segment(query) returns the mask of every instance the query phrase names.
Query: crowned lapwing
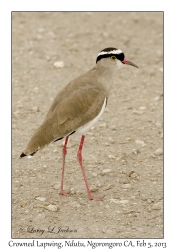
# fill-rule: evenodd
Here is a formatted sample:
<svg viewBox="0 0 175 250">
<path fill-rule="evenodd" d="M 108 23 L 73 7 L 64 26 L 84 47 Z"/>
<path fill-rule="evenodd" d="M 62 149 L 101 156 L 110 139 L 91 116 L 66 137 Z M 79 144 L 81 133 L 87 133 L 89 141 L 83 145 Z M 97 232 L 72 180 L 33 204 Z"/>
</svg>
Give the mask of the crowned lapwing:
<svg viewBox="0 0 175 250">
<path fill-rule="evenodd" d="M 99 196 L 92 196 L 85 173 L 84 167 L 82 161 L 82 150 L 86 133 L 99 119 L 103 113 L 107 104 L 109 94 L 112 84 L 116 82 L 116 72 L 121 65 L 124 64 L 130 65 L 138 68 L 138 66 L 131 62 L 125 59 L 125 54 L 119 49 L 111 47 L 102 50 L 98 55 L 96 61 L 96 66 L 87 72 L 76 78 L 69 83 L 57 94 L 43 122 L 38 129 L 37 129 L 28 143 L 27 146 L 20 156 L 21 158 L 25 156 L 32 156 L 39 150 L 43 148 L 51 142 L 55 142 L 64 138 L 65 138 L 63 149 L 62 174 L 61 185 L 59 194 L 64 195 L 70 195 L 63 190 L 63 185 L 65 162 L 65 157 L 67 153 L 67 145 L 69 137 L 76 132 L 82 135 L 77 155 L 80 166 L 81 167 L 89 199 L 98 200 L 103 198 Z"/>
</svg>

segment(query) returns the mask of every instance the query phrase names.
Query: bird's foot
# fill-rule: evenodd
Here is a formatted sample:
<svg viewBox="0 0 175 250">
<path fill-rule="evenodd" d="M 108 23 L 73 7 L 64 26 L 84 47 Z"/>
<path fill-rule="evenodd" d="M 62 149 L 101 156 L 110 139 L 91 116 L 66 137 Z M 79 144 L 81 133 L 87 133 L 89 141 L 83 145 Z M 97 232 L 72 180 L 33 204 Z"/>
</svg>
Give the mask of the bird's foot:
<svg viewBox="0 0 175 250">
<path fill-rule="evenodd" d="M 70 194 L 69 190 L 68 192 L 66 192 L 62 190 L 62 191 L 59 192 L 59 195 L 69 196 Z"/>
<path fill-rule="evenodd" d="M 89 198 L 91 200 L 100 200 L 98 201 L 103 200 L 104 196 L 96 196 L 90 195 Z"/>
</svg>

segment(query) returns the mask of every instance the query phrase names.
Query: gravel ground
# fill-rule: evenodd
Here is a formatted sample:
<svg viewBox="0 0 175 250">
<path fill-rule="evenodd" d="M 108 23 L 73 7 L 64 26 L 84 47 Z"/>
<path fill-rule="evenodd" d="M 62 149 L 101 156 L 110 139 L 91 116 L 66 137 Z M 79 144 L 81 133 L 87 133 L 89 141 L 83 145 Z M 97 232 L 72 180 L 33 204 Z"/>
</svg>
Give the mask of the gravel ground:
<svg viewBox="0 0 175 250">
<path fill-rule="evenodd" d="M 163 238 L 163 233 L 163 14 L 151 12 L 31 12 L 13 12 L 12 17 L 12 237 L 17 238 Z M 71 80 L 95 66 L 96 57 L 100 50 L 110 46 L 119 48 L 124 51 L 126 58 L 138 65 L 139 69 L 127 66 L 120 70 L 108 102 L 108 107 L 97 125 L 87 133 L 84 147 L 83 156 L 86 172 L 92 192 L 96 195 L 105 195 L 102 201 L 88 200 L 84 182 L 76 157 L 80 136 L 75 134 L 71 138 L 66 159 L 65 188 L 71 191 L 71 195 L 67 197 L 58 195 L 61 176 L 62 141 L 50 145 L 30 159 L 19 157 L 36 128 L 41 124 L 54 98 L 60 89 Z"/>
</svg>

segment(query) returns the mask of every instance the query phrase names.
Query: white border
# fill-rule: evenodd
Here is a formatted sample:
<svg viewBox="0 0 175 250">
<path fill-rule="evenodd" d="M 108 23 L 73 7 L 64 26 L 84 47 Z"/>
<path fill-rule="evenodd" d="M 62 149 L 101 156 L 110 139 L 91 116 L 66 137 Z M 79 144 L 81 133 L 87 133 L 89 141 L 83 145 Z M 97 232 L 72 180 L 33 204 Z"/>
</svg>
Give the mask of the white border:
<svg viewBox="0 0 175 250">
<path fill-rule="evenodd" d="M 94 10 L 99 11 L 164 11 L 165 23 L 165 80 L 164 84 L 165 96 L 164 114 L 165 136 L 165 150 L 165 158 L 164 156 L 165 164 L 165 200 L 164 204 L 165 210 L 165 239 L 160 241 L 166 241 L 169 249 L 174 249 L 174 235 L 175 231 L 174 227 L 175 221 L 175 204 L 174 200 L 175 180 L 175 125 L 175 81 L 174 72 L 175 64 L 174 60 L 175 46 L 174 25 L 175 21 L 174 8 L 174 1 L 160 1 L 155 3 L 151 0 L 143 1 L 132 1 L 128 0 L 122 1 L 109 1 L 94 1 L 90 0 L 86 1 L 65 1 L 51 0 L 47 1 L 41 0 L 30 1 L 20 0 L 12 0 L 10 1 L 1 1 L 0 6 L 0 90 L 0 115 L 1 113 L 0 134 L 1 144 L 0 148 L 1 152 L 0 163 L 0 176 L 1 204 L 0 208 L 1 224 L 0 231 L 1 239 L 0 243 L 1 249 L 8 249 L 8 242 L 11 238 L 11 180 L 10 176 L 11 170 L 11 137 L 10 133 L 11 129 L 11 71 L 10 67 L 11 63 L 11 11 L 61 11 L 65 10 L 66 11 L 90 11 Z M 151 55 L 152 60 L 154 60 L 154 55 Z"/>
</svg>

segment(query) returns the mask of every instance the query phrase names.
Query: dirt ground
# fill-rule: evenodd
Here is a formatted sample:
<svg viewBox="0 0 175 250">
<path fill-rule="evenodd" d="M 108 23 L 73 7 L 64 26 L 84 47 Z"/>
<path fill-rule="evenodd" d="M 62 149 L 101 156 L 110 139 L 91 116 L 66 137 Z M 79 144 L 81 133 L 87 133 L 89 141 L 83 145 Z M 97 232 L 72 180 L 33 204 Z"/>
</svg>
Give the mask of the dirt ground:
<svg viewBox="0 0 175 250">
<path fill-rule="evenodd" d="M 12 238 L 163 238 L 163 233 L 163 14 L 152 12 L 38 12 L 13 12 L 12 17 Z M 115 47 L 121 49 L 125 54 L 126 58 L 138 65 L 139 69 L 127 66 L 118 71 L 118 76 L 111 92 L 107 108 L 101 119 L 87 134 L 84 147 L 83 156 L 84 164 L 91 189 L 95 195 L 104 195 L 104 199 L 100 201 L 92 201 L 88 199 L 82 174 L 76 156 L 80 138 L 78 134 L 71 135 L 66 162 L 64 189 L 71 191 L 71 195 L 67 197 L 58 195 L 61 178 L 62 140 L 50 145 L 30 159 L 26 157 L 21 159 L 19 157 L 36 128 L 41 124 L 54 98 L 60 89 L 74 78 L 94 67 L 97 54 L 106 47 Z M 62 67 L 55 67 L 54 62 L 63 62 Z"/>
</svg>

